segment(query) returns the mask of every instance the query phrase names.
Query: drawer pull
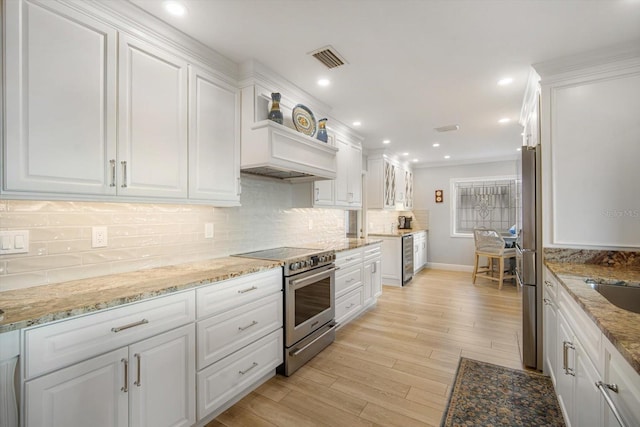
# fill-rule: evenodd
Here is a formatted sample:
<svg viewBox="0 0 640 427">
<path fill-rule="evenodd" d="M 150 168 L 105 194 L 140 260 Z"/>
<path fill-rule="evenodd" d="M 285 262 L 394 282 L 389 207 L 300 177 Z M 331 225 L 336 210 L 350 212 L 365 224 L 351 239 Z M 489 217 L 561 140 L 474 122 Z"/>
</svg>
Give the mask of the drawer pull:
<svg viewBox="0 0 640 427">
<path fill-rule="evenodd" d="M 243 331 L 249 328 L 258 324 L 258 322 L 254 320 L 248 325 L 243 327 L 239 326 L 238 329 L 239 331 Z"/>
<path fill-rule="evenodd" d="M 553 306 L 551 300 L 546 298 L 543 299 L 544 304 L 549 306 Z"/>
<path fill-rule="evenodd" d="M 121 161 L 121 163 L 123 174 L 123 182 L 121 185 L 122 188 L 126 188 L 127 186 L 127 162 L 125 161 Z"/>
<path fill-rule="evenodd" d="M 150 322 L 146 319 L 142 319 L 142 320 L 133 323 L 118 327 L 115 327 L 111 329 L 112 332 L 117 333 L 124 330 L 138 326 L 149 323 Z"/>
<path fill-rule="evenodd" d="M 349 257 L 344 260 L 347 262 L 352 261 L 356 258 L 350 257 Z"/>
<path fill-rule="evenodd" d="M 574 369 L 568 367 L 568 349 L 575 349 L 575 347 L 571 342 L 567 341 L 563 341 L 563 368 L 565 372 L 565 375 L 570 375 L 575 376 L 575 373 Z"/>
<path fill-rule="evenodd" d="M 615 405 L 609 394 L 608 389 L 618 394 L 618 386 L 615 384 L 608 384 L 598 380 L 595 384 L 597 388 L 598 388 L 614 416 L 620 425 L 622 427 L 627 427 L 627 425 L 620 414 L 618 409 Z"/>
<path fill-rule="evenodd" d="M 349 278 L 351 279 L 346 280 L 346 283 L 350 283 L 354 281 L 356 279 L 352 278 Z"/>
<path fill-rule="evenodd" d="M 126 392 L 124 393 L 128 392 L 128 360 L 122 357 L 121 362 L 124 363 L 124 384 L 122 388 L 121 387 L 121 391 Z"/>
<path fill-rule="evenodd" d="M 109 186 L 111 187 L 115 187 L 116 185 L 116 163 L 115 159 L 112 159 L 108 162 L 110 163 L 111 171 L 111 182 Z"/>
<path fill-rule="evenodd" d="M 553 285 L 550 281 L 546 280 L 544 282 L 547 287 L 553 287 Z"/>
<path fill-rule="evenodd" d="M 254 286 L 251 287 L 246 289 L 236 291 L 239 293 L 237 294 L 243 294 L 252 291 L 257 290 L 258 288 Z"/>
<path fill-rule="evenodd" d="M 347 310 L 351 308 L 356 304 L 352 303 L 348 306 L 344 308 L 347 309 Z"/>
<path fill-rule="evenodd" d="M 257 362 L 253 362 L 251 366 L 243 371 L 244 370 L 237 371 L 240 373 L 238 374 L 244 375 L 253 369 L 258 366 L 258 364 Z"/>
<path fill-rule="evenodd" d="M 134 384 L 139 387 L 141 386 L 141 355 L 139 354 L 135 354 L 134 356 L 137 360 L 137 378 Z"/>
</svg>

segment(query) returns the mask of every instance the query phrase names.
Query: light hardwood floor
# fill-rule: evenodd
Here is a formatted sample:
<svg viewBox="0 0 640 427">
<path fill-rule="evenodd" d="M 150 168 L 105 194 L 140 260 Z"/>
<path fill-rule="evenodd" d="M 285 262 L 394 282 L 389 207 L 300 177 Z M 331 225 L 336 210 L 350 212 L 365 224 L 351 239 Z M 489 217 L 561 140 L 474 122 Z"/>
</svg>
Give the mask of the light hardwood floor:
<svg viewBox="0 0 640 427">
<path fill-rule="evenodd" d="M 289 378 L 277 375 L 207 425 L 207 427 L 266 426 L 437 426 L 441 420 L 460 356 L 515 368 L 522 368 L 519 348 L 521 324 L 521 293 L 512 281 L 506 281 L 502 290 L 498 291 L 497 284 L 485 279 L 478 279 L 475 285 L 471 284 L 471 273 L 423 270 L 404 288 L 385 286 L 377 306 L 339 330 L 335 342 Z"/>
</svg>

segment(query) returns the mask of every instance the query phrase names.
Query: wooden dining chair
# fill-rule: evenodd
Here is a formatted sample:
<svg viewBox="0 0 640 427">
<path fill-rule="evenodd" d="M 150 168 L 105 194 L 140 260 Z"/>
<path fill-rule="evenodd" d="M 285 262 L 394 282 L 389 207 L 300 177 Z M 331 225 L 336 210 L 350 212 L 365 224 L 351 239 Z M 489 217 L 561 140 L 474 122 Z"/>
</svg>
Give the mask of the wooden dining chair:
<svg viewBox="0 0 640 427">
<path fill-rule="evenodd" d="M 502 287 L 504 279 L 510 279 L 515 277 L 515 274 L 511 272 L 505 275 L 505 260 L 517 257 L 514 248 L 505 248 L 505 242 L 500 233 L 493 229 L 477 228 L 474 231 L 475 253 L 475 260 L 473 274 L 473 283 L 475 284 L 477 277 L 483 277 L 498 282 L 500 290 Z M 479 266 L 481 256 L 487 258 L 487 265 Z M 495 276 L 496 270 L 493 262 L 497 260 L 497 277 Z"/>
</svg>

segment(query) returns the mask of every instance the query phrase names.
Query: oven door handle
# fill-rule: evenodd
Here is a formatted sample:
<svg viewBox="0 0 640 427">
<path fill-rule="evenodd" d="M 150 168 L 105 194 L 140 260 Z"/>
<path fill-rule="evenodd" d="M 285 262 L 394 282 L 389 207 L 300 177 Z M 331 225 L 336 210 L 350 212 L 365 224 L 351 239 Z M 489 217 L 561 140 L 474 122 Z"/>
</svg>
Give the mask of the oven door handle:
<svg viewBox="0 0 640 427">
<path fill-rule="evenodd" d="M 322 277 L 327 277 L 340 268 L 334 267 L 312 275 L 290 281 L 290 285 L 296 287 L 303 284 L 313 282 Z"/>
<path fill-rule="evenodd" d="M 333 330 L 337 328 L 340 324 L 333 322 L 332 322 L 328 324 L 329 328 L 323 333 L 319 336 L 314 339 L 303 347 L 299 349 L 297 349 L 291 352 L 290 355 L 295 357 L 296 356 L 303 352 L 315 343 Z"/>
</svg>

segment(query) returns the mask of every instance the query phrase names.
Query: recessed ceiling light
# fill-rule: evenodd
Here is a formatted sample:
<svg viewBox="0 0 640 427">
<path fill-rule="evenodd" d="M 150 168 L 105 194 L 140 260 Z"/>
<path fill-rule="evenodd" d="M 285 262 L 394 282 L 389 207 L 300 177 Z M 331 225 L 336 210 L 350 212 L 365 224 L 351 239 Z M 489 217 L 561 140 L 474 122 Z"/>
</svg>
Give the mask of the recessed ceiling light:
<svg viewBox="0 0 640 427">
<path fill-rule="evenodd" d="M 386 139 L 381 142 L 384 144 L 390 144 L 391 141 L 387 139 Z"/>
<path fill-rule="evenodd" d="M 410 154 L 407 152 L 402 153 L 403 156 L 407 156 Z"/>
<path fill-rule="evenodd" d="M 517 151 L 521 151 L 521 148 L 517 148 Z"/>
<path fill-rule="evenodd" d="M 450 157 L 450 155 L 445 155 L 444 157 L 445 159 L 449 159 Z"/>
<path fill-rule="evenodd" d="M 415 158 L 411 161 L 416 162 L 418 162 L 418 160 L 419 159 Z"/>
<path fill-rule="evenodd" d="M 359 121 L 355 121 L 351 124 L 353 124 L 353 126 L 361 126 L 361 122 Z"/>
<path fill-rule="evenodd" d="M 510 122 L 510 119 L 508 118 L 502 118 L 498 120 L 498 123 L 504 124 Z"/>
<path fill-rule="evenodd" d="M 438 147 L 441 145 L 439 143 L 435 143 L 433 144 L 432 145 L 432 146 L 437 148 Z"/>
<path fill-rule="evenodd" d="M 513 81 L 513 79 L 509 77 L 506 77 L 501 79 L 496 83 L 501 86 L 505 86 L 511 84 Z"/>
<path fill-rule="evenodd" d="M 524 132 L 523 132 L 519 135 L 524 136 Z"/>
<path fill-rule="evenodd" d="M 325 87 L 330 85 L 330 81 L 327 79 L 319 79 L 317 82 L 318 85 L 321 86 Z"/>
<path fill-rule="evenodd" d="M 164 4 L 165 10 L 171 14 L 175 16 L 181 16 L 185 15 L 186 11 L 186 10 L 185 6 L 180 3 L 176 1 L 166 1 Z"/>
</svg>

